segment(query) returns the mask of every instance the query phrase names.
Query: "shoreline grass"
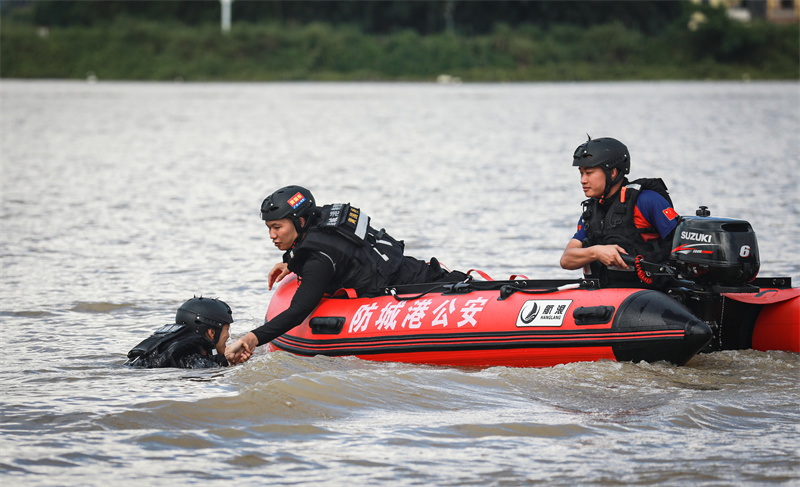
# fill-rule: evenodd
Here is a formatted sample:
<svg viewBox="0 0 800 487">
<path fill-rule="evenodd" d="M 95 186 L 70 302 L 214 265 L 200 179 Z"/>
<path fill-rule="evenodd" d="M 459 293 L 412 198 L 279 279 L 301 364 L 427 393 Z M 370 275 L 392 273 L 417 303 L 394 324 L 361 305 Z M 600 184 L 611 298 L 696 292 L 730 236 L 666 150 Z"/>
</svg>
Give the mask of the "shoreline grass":
<svg viewBox="0 0 800 487">
<path fill-rule="evenodd" d="M 109 24 L 86 27 L 62 27 L 46 29 L 10 19 L 0 19 L 0 78 L 82 79 L 91 74 L 102 80 L 271 81 L 432 81 L 443 73 L 467 82 L 679 80 L 800 80 L 799 27 L 755 23 L 740 27 L 693 32 L 678 25 L 655 37 L 647 37 L 618 23 L 600 25 L 584 29 L 564 24 L 545 31 L 535 27 L 513 28 L 500 24 L 488 35 L 464 36 L 446 33 L 424 36 L 409 30 L 381 36 L 366 35 L 354 27 L 314 23 L 303 26 L 240 24 L 225 36 L 216 25 L 185 26 L 180 24 L 120 18 Z"/>
</svg>

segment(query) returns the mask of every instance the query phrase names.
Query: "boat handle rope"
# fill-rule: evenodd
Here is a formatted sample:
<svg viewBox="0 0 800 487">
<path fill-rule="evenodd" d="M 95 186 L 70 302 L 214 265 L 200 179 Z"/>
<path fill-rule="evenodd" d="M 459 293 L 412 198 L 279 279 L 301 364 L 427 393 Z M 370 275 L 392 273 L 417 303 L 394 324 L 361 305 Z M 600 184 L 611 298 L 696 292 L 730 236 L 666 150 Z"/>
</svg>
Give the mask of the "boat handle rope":
<svg viewBox="0 0 800 487">
<path fill-rule="evenodd" d="M 442 287 L 438 285 L 416 295 L 410 296 L 399 296 L 395 288 L 388 288 L 386 291 L 393 296 L 395 300 L 400 301 L 408 301 L 418 299 Z"/>
<path fill-rule="evenodd" d="M 393 296 L 398 301 L 408 301 L 418 299 L 432 292 L 443 289 L 445 294 L 466 294 L 476 289 L 469 284 L 473 277 L 470 276 L 467 280 L 449 284 L 442 284 L 440 283 L 416 295 L 410 296 L 398 296 L 396 288 L 387 288 L 385 291 Z"/>
<path fill-rule="evenodd" d="M 401 296 L 397 294 L 396 288 L 386 288 L 385 292 L 393 296 L 396 301 L 407 301 L 419 299 L 432 292 L 443 289 L 445 294 L 464 294 L 478 290 L 468 282 L 458 282 L 456 283 L 444 285 L 438 284 L 429 289 L 417 294 L 409 296 Z M 516 292 L 520 292 L 526 294 L 545 294 L 584 287 L 583 283 L 571 283 L 560 286 L 544 288 L 527 288 L 512 284 L 505 284 L 500 287 L 498 300 L 505 300 Z"/>
<path fill-rule="evenodd" d="M 501 286 L 499 300 L 505 300 L 513 294 L 517 292 L 525 294 L 545 294 L 572 289 L 577 289 L 581 287 L 581 283 L 573 283 L 555 287 L 548 288 L 530 289 L 509 284 Z"/>
</svg>

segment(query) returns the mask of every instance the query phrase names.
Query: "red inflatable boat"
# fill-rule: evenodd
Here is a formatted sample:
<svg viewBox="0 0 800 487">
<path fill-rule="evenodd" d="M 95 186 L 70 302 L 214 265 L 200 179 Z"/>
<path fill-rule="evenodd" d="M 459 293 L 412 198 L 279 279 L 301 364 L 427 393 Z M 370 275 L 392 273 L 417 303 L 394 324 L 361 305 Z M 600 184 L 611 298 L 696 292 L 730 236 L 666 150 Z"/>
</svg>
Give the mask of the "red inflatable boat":
<svg viewBox="0 0 800 487">
<path fill-rule="evenodd" d="M 268 348 L 303 355 L 354 356 L 369 360 L 477 367 L 495 366 L 540 367 L 572 362 L 604 359 L 622 361 L 668 361 L 681 366 L 699 352 L 746 348 L 800 352 L 800 290 L 791 287 L 791 278 L 755 278 L 759 265 L 755 236 L 747 222 L 706 217 L 684 218 L 677 228 L 673 253 L 668 267 L 636 262 L 636 269 L 644 282 L 658 277 L 668 282 L 658 290 L 605 288 L 592 280 L 544 280 L 470 281 L 453 284 L 423 284 L 385 289 L 383 295 L 362 298 L 326 297 L 304 322 L 270 343 Z M 282 282 L 269 305 L 267 320 L 288 308 L 298 284 L 293 274 Z"/>
<path fill-rule="evenodd" d="M 538 289 L 542 294 L 510 293 L 512 289 L 533 290 L 531 281 L 492 282 L 496 289 L 480 290 L 487 282 L 481 281 L 458 286 L 442 287 L 418 297 L 406 294 L 354 299 L 336 298 L 325 299 L 304 323 L 270 343 L 271 349 L 280 349 L 303 355 L 357 356 L 363 359 L 461 366 L 504 366 L 538 367 L 578 361 L 595 361 L 600 359 L 646 361 L 666 360 L 679 364 L 685 363 L 712 339 L 712 330 L 677 301 L 657 291 L 636 289 Z M 291 280 L 279 288 L 270 303 L 268 319 L 287 307 L 298 283 L 291 275 Z"/>
</svg>

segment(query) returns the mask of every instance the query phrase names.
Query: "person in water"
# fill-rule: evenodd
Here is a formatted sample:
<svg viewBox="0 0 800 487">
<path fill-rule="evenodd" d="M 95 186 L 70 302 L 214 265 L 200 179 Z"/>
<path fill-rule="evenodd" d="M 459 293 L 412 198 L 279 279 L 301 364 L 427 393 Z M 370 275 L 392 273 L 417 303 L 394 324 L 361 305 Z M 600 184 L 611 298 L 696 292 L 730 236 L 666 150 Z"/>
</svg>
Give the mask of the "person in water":
<svg viewBox="0 0 800 487">
<path fill-rule="evenodd" d="M 578 222 L 577 231 L 567 245 L 560 260 L 561 268 L 573 270 L 583 267 L 586 278 L 599 278 L 602 285 L 608 287 L 645 287 L 633 267 L 623 262 L 622 253 L 632 257 L 641 256 L 646 262 L 665 263 L 670 253 L 673 234 L 678 222 L 679 216 L 673 208 L 666 186 L 661 179 L 638 179 L 630 183 L 626 177 L 630 170 L 630 155 L 626 146 L 618 140 L 611 138 L 590 139 L 578 147 L 573 156 L 573 166 L 577 166 L 580 172 L 580 181 L 587 199 L 583 203 L 583 212 Z"/>
<path fill-rule="evenodd" d="M 230 325 L 233 321 L 231 308 L 221 300 L 201 297 L 194 297 L 181 305 L 177 311 L 174 324 L 164 325 L 132 349 L 127 355 L 128 359 L 125 365 L 148 368 L 176 367 L 181 368 L 199 368 L 222 367 L 229 365 L 224 356 L 226 342 L 229 337 Z"/>
<path fill-rule="evenodd" d="M 325 295 L 331 295 L 342 289 L 349 290 L 350 295 L 367 296 L 380 294 L 382 288 L 397 285 L 432 282 L 459 282 L 469 277 L 460 271 L 449 272 L 443 269 L 434 257 L 429 263 L 403 255 L 404 243 L 393 238 L 382 229 L 377 230 L 370 226 L 369 217 L 350 204 L 336 204 L 317 207 L 312 193 L 301 186 L 287 186 L 276 191 L 265 199 L 261 206 L 261 217 L 269 230 L 269 236 L 276 247 L 285 252 L 282 262 L 275 265 L 268 275 L 269 289 L 292 271 L 299 277 L 299 284 L 289 308 L 228 346 L 225 353 L 229 363 L 237 364 L 248 360 L 256 347 L 267 343 L 298 325 L 312 312 Z"/>
</svg>

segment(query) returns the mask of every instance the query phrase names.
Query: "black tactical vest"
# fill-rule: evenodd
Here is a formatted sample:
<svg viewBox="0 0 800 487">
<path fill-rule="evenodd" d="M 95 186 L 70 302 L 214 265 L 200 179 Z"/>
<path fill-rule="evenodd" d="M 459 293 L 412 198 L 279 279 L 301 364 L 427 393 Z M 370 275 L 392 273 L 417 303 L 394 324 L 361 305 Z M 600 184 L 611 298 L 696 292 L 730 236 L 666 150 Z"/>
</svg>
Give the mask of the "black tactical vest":
<svg viewBox="0 0 800 487">
<path fill-rule="evenodd" d="M 369 217 L 348 204 L 323 205 L 319 217 L 295 247 L 284 255 L 284 260 L 288 265 L 289 269 L 302 277 L 302 265 L 312 252 L 320 252 L 330 259 L 335 269 L 334 280 L 326 289 L 326 294 L 334 294 L 338 289 L 345 288 L 354 289 L 359 296 L 368 295 L 390 285 L 426 281 L 428 267 L 425 262 L 403 256 L 404 243 L 395 239 L 383 230 L 377 230 L 369 225 Z"/>
<path fill-rule="evenodd" d="M 631 257 L 640 255 L 648 262 L 665 263 L 671 251 L 671 238 L 665 239 L 657 238 L 646 243 L 641 234 L 658 233 L 655 227 L 640 229 L 635 226 L 634 219 L 635 204 L 641 191 L 648 190 L 656 191 L 673 206 L 666 186 L 660 178 L 642 178 L 630 183 L 626 180 L 609 202 L 601 204 L 594 197 L 583 202 L 584 211 L 582 217 L 587 237 L 583 240 L 583 247 L 616 244 L 622 246 Z M 590 272 L 585 277 L 599 278 L 602 285 L 608 286 L 631 285 L 641 286 L 641 282 L 631 266 L 628 270 L 618 269 L 609 269 L 598 261 L 590 263 Z"/>
<path fill-rule="evenodd" d="M 206 337 L 194 332 L 186 324 L 171 324 L 162 326 L 151 335 L 136 346 L 128 354 L 128 359 L 125 365 L 148 368 L 162 368 L 166 367 L 187 368 L 205 368 L 223 366 L 228 366 L 224 356 L 219 355 L 213 356 L 215 348 L 214 343 Z M 206 356 L 200 353 L 201 348 L 206 351 Z"/>
</svg>

